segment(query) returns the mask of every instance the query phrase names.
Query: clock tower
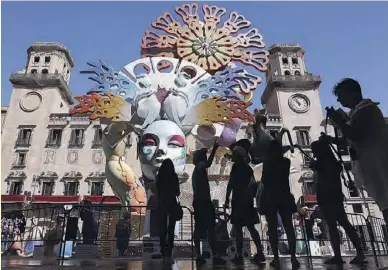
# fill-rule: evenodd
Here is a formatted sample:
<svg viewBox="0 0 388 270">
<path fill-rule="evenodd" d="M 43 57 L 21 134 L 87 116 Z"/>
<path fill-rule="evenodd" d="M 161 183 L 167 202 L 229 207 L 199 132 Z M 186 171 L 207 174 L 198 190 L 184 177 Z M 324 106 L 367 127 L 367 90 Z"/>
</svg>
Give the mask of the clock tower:
<svg viewBox="0 0 388 270">
<path fill-rule="evenodd" d="M 305 61 L 305 51 L 297 44 L 275 44 L 269 48 L 269 64 L 266 76 L 267 85 L 261 99 L 262 104 L 265 108 L 268 118 L 267 126 L 272 134 L 275 136 L 279 129 L 283 127 L 289 129 L 294 144 L 299 144 L 308 154 L 310 151 L 310 144 L 319 138 L 322 127 L 323 114 L 318 89 L 321 82 L 320 76 L 309 73 L 306 68 Z M 305 179 L 312 177 L 311 171 L 308 168 L 309 162 L 297 149 L 294 157 L 291 158 L 292 167 L 291 172 L 291 189 L 297 201 L 302 195 L 314 192 L 308 190 L 310 185 L 304 183 Z M 284 143 L 289 143 L 285 139 Z"/>
</svg>

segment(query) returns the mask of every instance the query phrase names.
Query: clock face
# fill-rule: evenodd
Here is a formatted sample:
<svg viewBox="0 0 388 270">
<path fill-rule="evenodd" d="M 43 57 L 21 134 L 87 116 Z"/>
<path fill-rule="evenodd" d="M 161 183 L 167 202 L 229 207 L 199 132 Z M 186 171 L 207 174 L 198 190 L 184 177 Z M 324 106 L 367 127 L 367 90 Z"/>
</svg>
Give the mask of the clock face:
<svg viewBox="0 0 388 270">
<path fill-rule="evenodd" d="M 289 105 L 291 109 L 298 113 L 302 113 L 307 112 L 310 106 L 310 104 L 309 100 L 306 96 L 298 94 L 291 96 L 289 100 Z"/>
</svg>

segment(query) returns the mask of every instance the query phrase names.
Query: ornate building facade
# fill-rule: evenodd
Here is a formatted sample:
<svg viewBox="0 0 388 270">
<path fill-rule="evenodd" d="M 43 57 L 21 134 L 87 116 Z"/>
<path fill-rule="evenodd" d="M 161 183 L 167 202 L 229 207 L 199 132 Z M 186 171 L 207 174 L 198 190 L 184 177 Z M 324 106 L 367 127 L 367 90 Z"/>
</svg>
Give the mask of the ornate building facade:
<svg viewBox="0 0 388 270">
<path fill-rule="evenodd" d="M 92 121 L 86 116 L 69 116 L 69 110 L 74 103 L 69 83 L 70 77 L 74 62 L 68 49 L 59 43 L 34 43 L 28 48 L 27 66 L 21 71 L 10 75 L 13 86 L 10 105 L 2 108 L 2 162 L 1 178 L 3 207 L 21 205 L 28 203 L 66 204 L 75 204 L 86 198 L 94 202 L 119 203 L 118 199 L 111 197 L 113 193 L 105 177 L 105 158 L 101 144 L 102 132 L 97 121 Z M 268 116 L 267 127 L 274 136 L 284 127 L 290 130 L 293 142 L 299 144 L 305 152 L 310 153 L 310 143 L 318 138 L 324 129 L 323 112 L 319 96 L 320 76 L 309 73 L 305 65 L 305 51 L 298 45 L 276 44 L 270 47 L 270 64 L 266 75 L 267 85 L 260 99 Z M 316 201 L 312 173 L 308 168 L 308 160 L 297 149 L 293 155 L 289 155 L 292 165 L 290 181 L 293 194 L 300 205 L 314 205 Z M 228 178 L 231 166 L 225 158 L 217 158 L 209 171 L 213 200 L 223 203 Z M 351 192 L 344 186 L 343 190 L 346 197 L 346 211 L 381 216 L 380 211 L 371 198 L 363 199 L 360 192 Z M 131 165 L 137 177 L 141 177 L 141 171 L 137 156 L 137 137 L 132 133 L 127 144 L 126 157 L 127 163 Z M 190 161 L 192 151 L 202 146 L 197 143 L 194 136 L 189 136 L 188 141 L 187 165 L 185 170 L 189 176 L 194 167 Z M 191 205 L 191 180 L 182 185 L 182 204 Z M 245 125 L 237 138 L 251 138 L 249 126 Z M 350 160 L 345 149 L 343 149 L 344 161 Z M 334 128 L 328 125 L 328 132 L 333 134 Z"/>
</svg>

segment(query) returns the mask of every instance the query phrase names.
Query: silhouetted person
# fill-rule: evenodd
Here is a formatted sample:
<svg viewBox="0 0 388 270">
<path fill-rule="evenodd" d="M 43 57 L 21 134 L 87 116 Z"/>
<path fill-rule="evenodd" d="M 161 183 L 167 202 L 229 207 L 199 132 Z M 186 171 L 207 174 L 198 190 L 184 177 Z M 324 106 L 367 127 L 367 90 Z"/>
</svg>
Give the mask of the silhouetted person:
<svg viewBox="0 0 388 270">
<path fill-rule="evenodd" d="M 159 232 L 161 251 L 163 258 L 163 264 L 173 264 L 172 256 L 172 252 L 174 245 L 174 231 L 177 219 L 174 215 L 174 209 L 178 203 L 177 198 L 180 194 L 180 189 L 178 177 L 175 171 L 174 165 L 170 158 L 163 161 L 163 162 L 159 170 L 156 180 L 156 190 L 158 198 L 157 203 L 157 209 L 159 225 Z"/>
<path fill-rule="evenodd" d="M 329 230 L 331 244 L 334 252 L 334 257 L 325 261 L 325 264 L 338 264 L 342 265 L 344 262 L 341 256 L 341 239 L 339 233 L 338 234 L 337 222 L 342 226 L 357 250 L 357 256 L 349 263 L 358 264 L 365 262 L 365 257 L 362 248 L 360 239 L 355 229 L 348 220 L 344 207 L 344 196 L 342 192 L 342 186 L 341 177 L 342 167 L 340 163 L 335 157 L 328 142 L 322 135 L 319 141 L 313 142 L 311 146 L 316 160 L 311 163 L 310 167 L 314 170 L 316 178 L 317 200 L 321 212 L 324 219 L 328 226 Z"/>
<path fill-rule="evenodd" d="M 352 147 L 355 150 L 352 156 L 352 160 L 355 161 L 354 167 L 355 179 L 359 186 L 365 186 L 368 195 L 372 197 L 383 212 L 385 221 L 388 223 L 388 170 L 387 162 L 388 158 L 388 126 L 381 111 L 376 103 L 369 99 L 363 99 L 361 88 L 358 82 L 352 79 L 345 78 L 334 87 L 334 93 L 341 105 L 351 109 L 348 120 L 332 108 L 327 111 L 329 117 L 339 128 L 347 139 L 351 141 Z"/>
<path fill-rule="evenodd" d="M 194 243 L 197 256 L 196 260 L 198 264 L 202 264 L 206 262 L 201 253 L 200 246 L 201 239 L 207 238 L 212 251 L 213 259 L 213 264 L 224 264 L 225 262 L 217 253 L 215 237 L 215 229 L 216 221 L 214 205 L 211 199 L 209 182 L 208 177 L 207 170 L 212 164 L 216 152 L 219 146 L 216 140 L 213 146 L 213 149 L 208 159 L 207 156 L 208 149 L 205 148 L 195 151 L 193 155 L 193 162 L 195 166 L 192 177 L 193 197 L 194 221 Z"/>
<path fill-rule="evenodd" d="M 92 203 L 89 201 L 83 201 L 83 205 L 84 205 L 81 209 L 80 216 L 81 220 L 83 220 L 82 230 L 83 244 L 93 244 L 95 243 L 93 242 L 97 240 L 98 232 L 98 223 L 91 208 Z"/>
<path fill-rule="evenodd" d="M 126 212 L 122 214 L 124 216 L 120 219 L 116 225 L 116 231 L 115 235 L 116 239 L 116 246 L 119 252 L 119 256 L 125 256 L 125 252 L 126 252 L 128 248 L 131 231 L 130 213 Z"/>
<path fill-rule="evenodd" d="M 294 197 L 291 192 L 289 184 L 290 164 L 290 159 L 283 157 L 283 150 L 282 145 L 276 140 L 270 142 L 267 155 L 263 164 L 262 182 L 264 186 L 260 208 L 262 213 L 265 215 L 268 223 L 268 229 L 269 239 L 274 258 L 270 265 L 273 266 L 278 267 L 280 263 L 279 257 L 277 227 L 278 229 L 278 212 L 281 217 L 284 229 L 286 233 L 289 246 L 289 250 L 291 254 L 291 261 L 293 266 L 297 268 L 300 264 L 296 258 L 296 239 L 293 224 L 292 216 L 297 210 Z"/>
<path fill-rule="evenodd" d="M 247 162 L 247 153 L 245 149 L 237 145 L 233 150 L 232 156 L 233 164 L 230 177 L 227 188 L 225 204 L 229 206 L 229 199 L 232 192 L 232 200 L 231 205 L 232 209 L 231 214 L 231 222 L 234 226 L 234 230 L 236 242 L 236 248 L 237 254 L 233 261 L 235 264 L 239 265 L 243 264 L 243 257 L 242 253 L 243 243 L 243 227 L 247 227 L 255 244 L 258 253 L 255 255 L 253 260 L 257 263 L 262 263 L 266 261 L 263 251 L 259 233 L 254 226 L 260 222 L 257 210 L 254 207 L 254 203 L 253 203 L 256 192 L 255 187 L 256 183 L 254 178 L 253 171 Z"/>
</svg>

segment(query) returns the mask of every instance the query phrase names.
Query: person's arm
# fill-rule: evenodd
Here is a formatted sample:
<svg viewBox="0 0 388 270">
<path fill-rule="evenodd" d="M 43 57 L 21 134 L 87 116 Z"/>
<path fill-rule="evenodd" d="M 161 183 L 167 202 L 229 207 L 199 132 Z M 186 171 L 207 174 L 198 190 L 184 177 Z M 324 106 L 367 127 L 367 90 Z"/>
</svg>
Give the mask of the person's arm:
<svg viewBox="0 0 388 270">
<path fill-rule="evenodd" d="M 175 177 L 176 183 L 176 197 L 179 197 L 180 195 L 180 188 L 179 179 L 177 175 L 176 174 L 176 179 Z"/>
<path fill-rule="evenodd" d="M 352 141 L 358 141 L 363 139 L 371 132 L 375 129 L 373 118 L 378 117 L 379 111 L 378 106 L 372 105 L 361 109 L 354 114 L 351 125 L 348 124 L 344 121 L 339 118 L 341 117 L 334 116 L 332 120 L 337 124 L 339 128 L 342 132 L 345 137 Z"/>
<path fill-rule="evenodd" d="M 216 141 L 213 146 L 212 151 L 210 155 L 205 164 L 206 164 L 206 168 L 209 168 L 211 166 L 215 156 L 216 152 L 219 147 L 219 144 L 216 142 L 218 141 Z"/>
<path fill-rule="evenodd" d="M 228 205 L 230 200 L 230 196 L 232 191 L 232 188 L 231 179 L 230 179 L 227 186 L 226 195 L 225 204 Z"/>
<path fill-rule="evenodd" d="M 228 182 L 226 193 L 226 195 L 225 204 L 228 205 L 229 203 L 230 197 L 233 187 L 233 177 L 230 177 L 230 178 Z M 233 169 L 234 165 L 233 165 L 231 173 L 232 176 L 233 174 Z"/>
<path fill-rule="evenodd" d="M 285 159 L 284 162 L 284 173 L 287 177 L 287 179 L 289 179 L 291 164 L 291 163 L 290 159 L 286 158 L 283 159 Z"/>
</svg>

